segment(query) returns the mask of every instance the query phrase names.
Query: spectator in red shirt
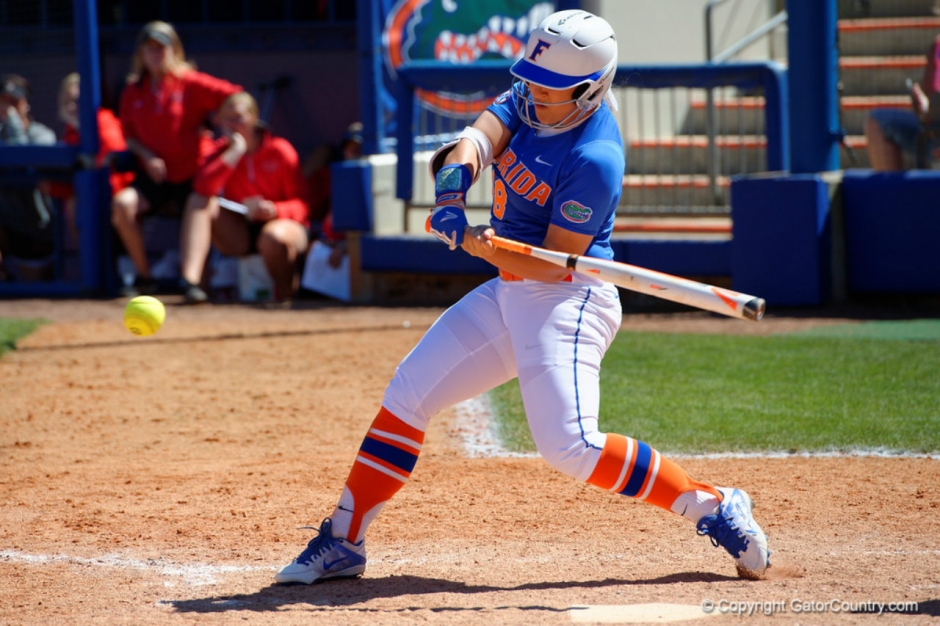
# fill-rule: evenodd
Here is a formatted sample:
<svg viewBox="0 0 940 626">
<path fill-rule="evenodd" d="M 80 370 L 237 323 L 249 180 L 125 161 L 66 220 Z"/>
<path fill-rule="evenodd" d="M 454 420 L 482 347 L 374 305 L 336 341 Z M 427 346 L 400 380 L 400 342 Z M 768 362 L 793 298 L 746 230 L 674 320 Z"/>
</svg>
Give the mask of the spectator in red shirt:
<svg viewBox="0 0 940 626">
<path fill-rule="evenodd" d="M 145 25 L 138 35 L 133 62 L 133 69 L 120 100 L 119 113 L 129 150 L 138 157 L 142 171 L 130 186 L 115 195 L 112 205 L 112 221 L 137 271 L 134 285 L 124 293 L 128 296 L 156 292 L 156 286 L 152 278 L 139 220 L 145 215 L 159 210 L 179 215 L 192 189 L 192 180 L 200 166 L 208 138 L 205 132 L 205 123 L 229 95 L 241 91 L 241 86 L 196 71 L 186 59 L 182 44 L 174 28 L 169 23 L 154 21 Z"/>
<path fill-rule="evenodd" d="M 303 197 L 303 180 L 297 152 L 287 140 L 275 136 L 260 122 L 257 102 L 247 91 L 229 97 L 221 107 L 218 120 L 223 136 L 192 183 L 194 191 L 187 202 L 181 229 L 181 259 L 182 287 L 188 303 L 199 303 L 207 301 L 207 295 L 199 286 L 211 243 L 225 256 L 242 256 L 256 252 L 261 254 L 275 287 L 275 298 L 280 301 L 290 300 L 299 285 L 299 256 L 306 252 L 308 244 L 309 206 Z M 221 208 L 219 198 L 223 198 L 222 203 L 236 210 Z"/>
<path fill-rule="evenodd" d="M 74 72 L 67 75 L 61 83 L 58 98 L 59 117 L 66 124 L 62 141 L 69 145 L 79 145 L 80 141 L 79 103 L 80 87 L 80 75 Z M 110 166 L 112 154 L 125 151 L 127 147 L 120 121 L 110 109 L 99 108 L 97 115 L 99 138 L 99 150 L 96 162 L 99 167 Z M 65 182 L 53 182 L 49 194 L 61 201 L 73 239 L 77 240 L 77 229 L 75 219 L 75 199 L 73 185 Z M 109 179 L 112 195 L 129 186 L 134 178 L 134 172 L 119 172 L 112 170 Z"/>
</svg>

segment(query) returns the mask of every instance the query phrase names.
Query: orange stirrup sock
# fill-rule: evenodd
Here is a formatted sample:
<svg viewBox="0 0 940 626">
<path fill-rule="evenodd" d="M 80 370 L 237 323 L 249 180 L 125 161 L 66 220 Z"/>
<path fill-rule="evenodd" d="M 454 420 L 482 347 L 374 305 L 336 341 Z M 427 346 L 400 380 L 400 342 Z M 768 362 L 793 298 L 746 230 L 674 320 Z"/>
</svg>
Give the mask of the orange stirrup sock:
<svg viewBox="0 0 940 626">
<path fill-rule="evenodd" d="M 716 489 L 710 485 L 691 479 L 683 469 L 643 442 L 617 434 L 607 434 L 607 439 L 597 464 L 587 482 L 596 486 L 644 501 L 664 509 L 671 510 L 672 505 L 681 494 L 694 490 L 713 495 L 720 502 L 720 496 Z"/>
<path fill-rule="evenodd" d="M 383 505 L 395 495 L 408 479 L 415 465 L 423 443 L 425 433 L 408 425 L 383 407 L 374 420 L 362 444 L 346 482 L 341 498 L 333 514 L 333 534 L 357 543 L 362 537 L 368 525 L 381 509 Z"/>
</svg>

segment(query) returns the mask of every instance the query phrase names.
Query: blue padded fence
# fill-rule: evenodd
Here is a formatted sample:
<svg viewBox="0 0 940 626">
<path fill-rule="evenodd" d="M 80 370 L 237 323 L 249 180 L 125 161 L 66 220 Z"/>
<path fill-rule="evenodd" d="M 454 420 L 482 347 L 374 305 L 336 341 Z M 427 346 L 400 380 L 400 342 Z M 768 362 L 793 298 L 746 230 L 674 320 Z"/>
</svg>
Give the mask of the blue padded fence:
<svg viewBox="0 0 940 626">
<path fill-rule="evenodd" d="M 845 172 L 842 183 L 844 208 L 846 269 L 849 291 L 856 293 L 909 294 L 940 294 L 940 254 L 937 249 L 940 238 L 940 171 L 920 171 L 880 173 L 867 170 Z"/>
</svg>

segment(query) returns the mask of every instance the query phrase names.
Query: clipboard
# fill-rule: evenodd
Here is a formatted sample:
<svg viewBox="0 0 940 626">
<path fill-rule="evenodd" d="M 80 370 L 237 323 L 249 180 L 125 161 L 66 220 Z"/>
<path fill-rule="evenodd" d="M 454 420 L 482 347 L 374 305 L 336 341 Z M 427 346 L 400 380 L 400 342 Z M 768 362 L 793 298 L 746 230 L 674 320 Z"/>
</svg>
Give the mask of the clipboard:
<svg viewBox="0 0 940 626">
<path fill-rule="evenodd" d="M 308 251 L 301 282 L 301 286 L 309 290 L 323 294 L 348 303 L 351 299 L 349 255 L 344 255 L 338 268 L 331 267 L 328 261 L 332 250 L 331 247 L 320 241 L 314 241 Z"/>
<path fill-rule="evenodd" d="M 223 197 L 219 196 L 218 200 L 220 207 L 242 215 L 247 216 L 248 212 L 248 208 L 244 204 L 238 203 Z"/>
</svg>

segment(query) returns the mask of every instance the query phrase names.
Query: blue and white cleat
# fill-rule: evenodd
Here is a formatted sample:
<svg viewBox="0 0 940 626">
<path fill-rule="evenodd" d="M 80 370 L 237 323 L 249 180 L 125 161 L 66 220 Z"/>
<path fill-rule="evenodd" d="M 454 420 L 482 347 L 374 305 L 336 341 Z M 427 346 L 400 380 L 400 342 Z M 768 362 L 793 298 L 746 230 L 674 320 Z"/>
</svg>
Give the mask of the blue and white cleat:
<svg viewBox="0 0 940 626">
<path fill-rule="evenodd" d="M 714 547 L 721 546 L 735 559 L 739 576 L 746 579 L 760 579 L 770 565 L 769 558 L 770 554 L 766 536 L 754 519 L 752 513 L 753 501 L 747 493 L 741 490 L 729 488 L 717 488 L 723 498 L 716 514 L 703 517 L 697 524 L 698 535 L 708 535 Z"/>
<path fill-rule="evenodd" d="M 296 559 L 276 574 L 275 579 L 277 583 L 295 583 L 310 584 L 318 580 L 345 577 L 357 577 L 366 570 L 366 555 L 364 539 L 356 544 L 332 535 L 332 520 L 326 517 L 321 524 L 318 533 Z"/>
</svg>

